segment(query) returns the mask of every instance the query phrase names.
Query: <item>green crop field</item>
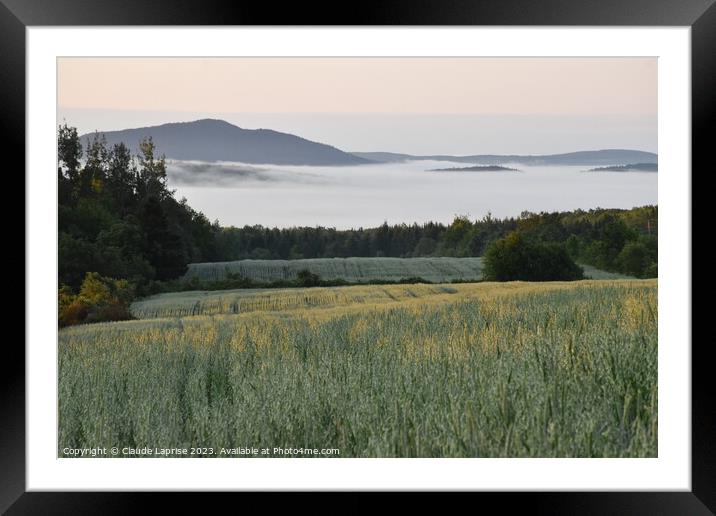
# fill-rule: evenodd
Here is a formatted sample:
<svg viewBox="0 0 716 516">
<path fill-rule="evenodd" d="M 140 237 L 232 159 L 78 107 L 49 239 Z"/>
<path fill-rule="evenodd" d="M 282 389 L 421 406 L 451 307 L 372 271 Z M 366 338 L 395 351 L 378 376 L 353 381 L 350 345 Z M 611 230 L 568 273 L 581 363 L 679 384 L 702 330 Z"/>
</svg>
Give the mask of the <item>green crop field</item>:
<svg viewBox="0 0 716 516">
<path fill-rule="evenodd" d="M 137 320 L 69 327 L 59 332 L 59 456 L 65 447 L 211 447 L 218 458 L 220 449 L 241 446 L 340 449 L 339 457 L 656 457 L 657 447 L 657 280 L 605 280 L 556 283 L 487 283 L 431 285 L 384 285 L 326 288 L 179 293 L 157 296 L 132 305 Z"/>
<path fill-rule="evenodd" d="M 222 280 L 230 273 L 261 282 L 296 279 L 299 271 L 306 270 L 319 275 L 321 279 L 328 280 L 341 279 L 351 283 L 364 282 L 372 280 L 395 281 L 407 278 L 422 278 L 431 282 L 448 282 L 456 280 L 473 281 L 482 279 L 483 261 L 481 257 L 454 258 L 450 257 L 394 258 L 379 258 L 354 257 L 350 258 L 325 258 L 290 260 L 242 260 L 230 262 L 200 263 L 191 263 L 184 277 L 185 281 L 194 278 L 206 281 Z M 603 271 L 590 266 L 583 266 L 586 278 L 599 279 L 629 278 L 627 276 Z"/>
<path fill-rule="evenodd" d="M 373 280 L 396 280 L 419 277 L 432 282 L 445 282 L 453 280 L 476 280 L 482 276 L 482 258 L 455 258 L 447 257 L 425 258 L 385 258 L 353 257 L 351 258 L 326 258 L 291 260 L 242 260 L 230 262 L 202 263 L 192 263 L 184 277 L 187 280 L 195 277 L 202 280 L 219 280 L 225 278 L 227 273 L 234 273 L 253 280 L 265 282 L 296 279 L 299 271 L 307 270 L 327 280 L 341 279 L 350 282 L 359 282 Z"/>
</svg>

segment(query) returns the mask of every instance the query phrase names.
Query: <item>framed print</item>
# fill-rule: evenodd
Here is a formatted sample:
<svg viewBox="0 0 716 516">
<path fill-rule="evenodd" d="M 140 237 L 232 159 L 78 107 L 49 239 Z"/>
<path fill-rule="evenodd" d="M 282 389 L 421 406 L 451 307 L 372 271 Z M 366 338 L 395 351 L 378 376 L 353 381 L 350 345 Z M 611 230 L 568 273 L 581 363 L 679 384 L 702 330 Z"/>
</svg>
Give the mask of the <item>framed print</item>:
<svg viewBox="0 0 716 516">
<path fill-rule="evenodd" d="M 81 511 L 98 504 L 131 511 L 133 491 L 377 490 L 518 491 L 532 508 L 569 514 L 588 506 L 593 513 L 708 514 L 714 510 L 713 402 L 708 393 L 705 350 L 691 340 L 691 167 L 705 160 L 704 130 L 713 102 L 714 7 L 708 2 L 622 7 L 623 12 L 592 4 L 540 8 L 503 3 L 367 8 L 353 20 L 293 15 L 156 3 L 140 11 L 110 1 L 88 9 L 70 1 L 59 4 L 5 2 L 2 9 L 3 106 L 10 147 L 24 150 L 26 202 L 26 350 L 6 364 L 3 507 L 12 512 Z"/>
</svg>

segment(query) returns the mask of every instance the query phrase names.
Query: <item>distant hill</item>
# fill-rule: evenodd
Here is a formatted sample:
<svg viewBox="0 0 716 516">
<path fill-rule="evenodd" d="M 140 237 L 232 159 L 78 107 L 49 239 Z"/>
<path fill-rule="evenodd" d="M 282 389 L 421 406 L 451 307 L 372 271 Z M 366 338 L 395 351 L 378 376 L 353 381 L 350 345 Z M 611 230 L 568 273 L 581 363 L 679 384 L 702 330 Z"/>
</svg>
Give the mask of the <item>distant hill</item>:
<svg viewBox="0 0 716 516">
<path fill-rule="evenodd" d="M 619 149 L 607 149 L 592 151 L 581 151 L 561 154 L 541 155 L 475 155 L 463 156 L 441 155 L 414 155 L 379 152 L 353 152 L 352 155 L 378 162 L 399 162 L 413 160 L 430 160 L 489 165 L 498 165 L 506 163 L 517 163 L 527 165 L 606 165 L 610 166 L 634 163 L 657 163 L 658 154 L 642 151 Z"/>
<path fill-rule="evenodd" d="M 109 146 L 122 142 L 137 154 L 139 140 L 151 136 L 159 153 L 170 159 L 208 161 L 229 161 L 256 164 L 297 165 L 326 166 L 368 164 L 371 160 L 350 154 L 331 146 L 307 140 L 294 135 L 266 129 L 253 130 L 240 128 L 225 121 L 213 119 L 204 119 L 191 122 L 171 123 L 155 126 L 98 133 L 105 136 Z M 85 146 L 95 133 L 80 136 Z"/>
<path fill-rule="evenodd" d="M 658 172 L 658 163 L 636 163 L 634 164 L 619 165 L 594 168 L 587 170 L 587 172 Z"/>
<path fill-rule="evenodd" d="M 392 163 L 423 159 L 430 159 L 427 157 L 398 153 L 384 152 L 352 152 L 353 155 L 381 163 Z"/>
<path fill-rule="evenodd" d="M 518 172 L 518 169 L 510 168 L 497 165 L 476 165 L 474 166 L 464 167 L 444 168 L 430 169 L 427 171 L 434 171 L 441 172 L 439 171 L 454 172 L 496 172 L 505 171 Z"/>
</svg>

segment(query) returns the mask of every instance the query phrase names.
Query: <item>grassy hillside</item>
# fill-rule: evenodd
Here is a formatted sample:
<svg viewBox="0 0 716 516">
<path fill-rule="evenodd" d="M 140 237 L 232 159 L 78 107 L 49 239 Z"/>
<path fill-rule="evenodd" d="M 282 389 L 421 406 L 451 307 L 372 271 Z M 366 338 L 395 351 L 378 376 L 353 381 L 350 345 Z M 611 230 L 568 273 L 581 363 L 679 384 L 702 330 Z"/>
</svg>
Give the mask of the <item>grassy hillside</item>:
<svg viewBox="0 0 716 516">
<path fill-rule="evenodd" d="M 308 270 L 326 280 L 342 279 L 348 282 L 360 282 L 372 280 L 396 280 L 418 277 L 434 282 L 447 282 L 453 280 L 474 280 L 481 277 L 482 265 L 482 258 L 451 258 L 447 257 L 427 258 L 380 258 L 355 257 L 351 258 L 325 258 L 290 260 L 244 260 L 229 262 L 205 263 L 191 263 L 183 279 L 195 277 L 204 280 L 219 280 L 226 277 L 227 272 L 237 274 L 256 281 L 267 282 L 278 280 L 295 279 L 299 271 Z"/>
<path fill-rule="evenodd" d="M 236 274 L 258 282 L 269 282 L 279 280 L 296 280 L 299 271 L 306 270 L 319 275 L 322 280 L 332 280 L 341 279 L 351 283 L 374 281 L 397 281 L 407 278 L 421 278 L 434 283 L 462 280 L 473 281 L 482 279 L 483 259 L 479 257 L 456 258 L 451 257 L 388 258 L 354 257 L 350 258 L 323 258 L 292 260 L 243 260 L 227 262 L 201 263 L 190 263 L 183 280 L 195 278 L 204 281 L 214 281 L 226 279 L 228 273 Z M 583 266 L 586 277 L 594 279 L 625 279 L 629 276 L 603 271 L 590 266 Z"/>
<path fill-rule="evenodd" d="M 657 453 L 657 281 L 606 281 L 523 283 L 459 285 L 376 286 L 241 293 L 190 293 L 162 296 L 134 308 L 155 316 L 163 309 L 172 317 L 76 326 L 59 331 L 59 448 L 92 446 L 211 446 L 215 458 L 225 446 L 338 448 L 342 457 L 654 457 Z M 176 316 L 197 300 L 211 301 L 199 311 L 218 315 Z M 230 299 L 239 300 L 239 314 L 224 313 Z"/>
</svg>

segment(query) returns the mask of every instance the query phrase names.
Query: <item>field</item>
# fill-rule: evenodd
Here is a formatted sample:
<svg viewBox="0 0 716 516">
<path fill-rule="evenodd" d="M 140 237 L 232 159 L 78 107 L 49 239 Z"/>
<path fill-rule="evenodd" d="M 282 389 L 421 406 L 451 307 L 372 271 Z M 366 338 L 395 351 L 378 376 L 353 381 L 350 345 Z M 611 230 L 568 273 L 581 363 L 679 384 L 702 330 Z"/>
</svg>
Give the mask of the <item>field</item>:
<svg viewBox="0 0 716 516">
<path fill-rule="evenodd" d="M 256 281 L 269 282 L 275 280 L 286 280 L 295 279 L 299 271 L 308 270 L 327 280 L 342 279 L 348 282 L 358 282 L 372 280 L 396 280 L 419 277 L 432 282 L 445 282 L 453 280 L 476 280 L 482 276 L 482 258 L 452 258 L 448 257 L 428 258 L 375 258 L 353 257 L 351 258 L 331 258 L 288 260 L 243 260 L 230 262 L 200 263 L 190 264 L 184 279 L 196 277 L 202 280 L 216 280 L 223 279 L 228 271 Z"/>
<path fill-rule="evenodd" d="M 431 282 L 448 282 L 456 280 L 476 281 L 482 279 L 483 259 L 479 257 L 458 258 L 446 257 L 402 258 L 371 258 L 353 257 L 351 258 L 326 258 L 291 260 L 242 260 L 230 262 L 200 263 L 191 263 L 183 279 L 188 280 L 195 278 L 206 281 L 214 281 L 224 279 L 228 273 L 237 274 L 246 278 L 261 282 L 296 279 L 299 271 L 306 270 L 319 275 L 321 279 L 328 280 L 342 279 L 350 283 L 365 282 L 371 280 L 396 281 L 406 278 L 422 278 Z M 583 266 L 586 277 L 596 279 L 608 279 L 627 278 L 626 276 L 602 271 L 590 266 Z"/>
<path fill-rule="evenodd" d="M 139 320 L 71 327 L 59 331 L 59 452 L 65 447 L 240 447 L 338 448 L 342 457 L 656 457 L 657 448 L 657 280 L 602 280 L 559 283 L 495 283 L 363 286 L 327 288 L 176 293 L 157 296 L 132 306 Z"/>
<path fill-rule="evenodd" d="M 470 284 L 441 285 L 423 284 L 409 285 L 377 285 L 334 287 L 279 289 L 242 289 L 218 291 L 190 291 L 156 295 L 134 303 L 131 308 L 132 314 L 141 319 L 164 317 L 180 317 L 198 315 L 238 314 L 238 313 L 278 311 L 285 312 L 298 309 L 319 308 L 335 308 L 342 307 L 346 309 L 406 301 L 413 299 L 424 302 L 437 297 L 442 301 L 471 291 Z"/>
</svg>

